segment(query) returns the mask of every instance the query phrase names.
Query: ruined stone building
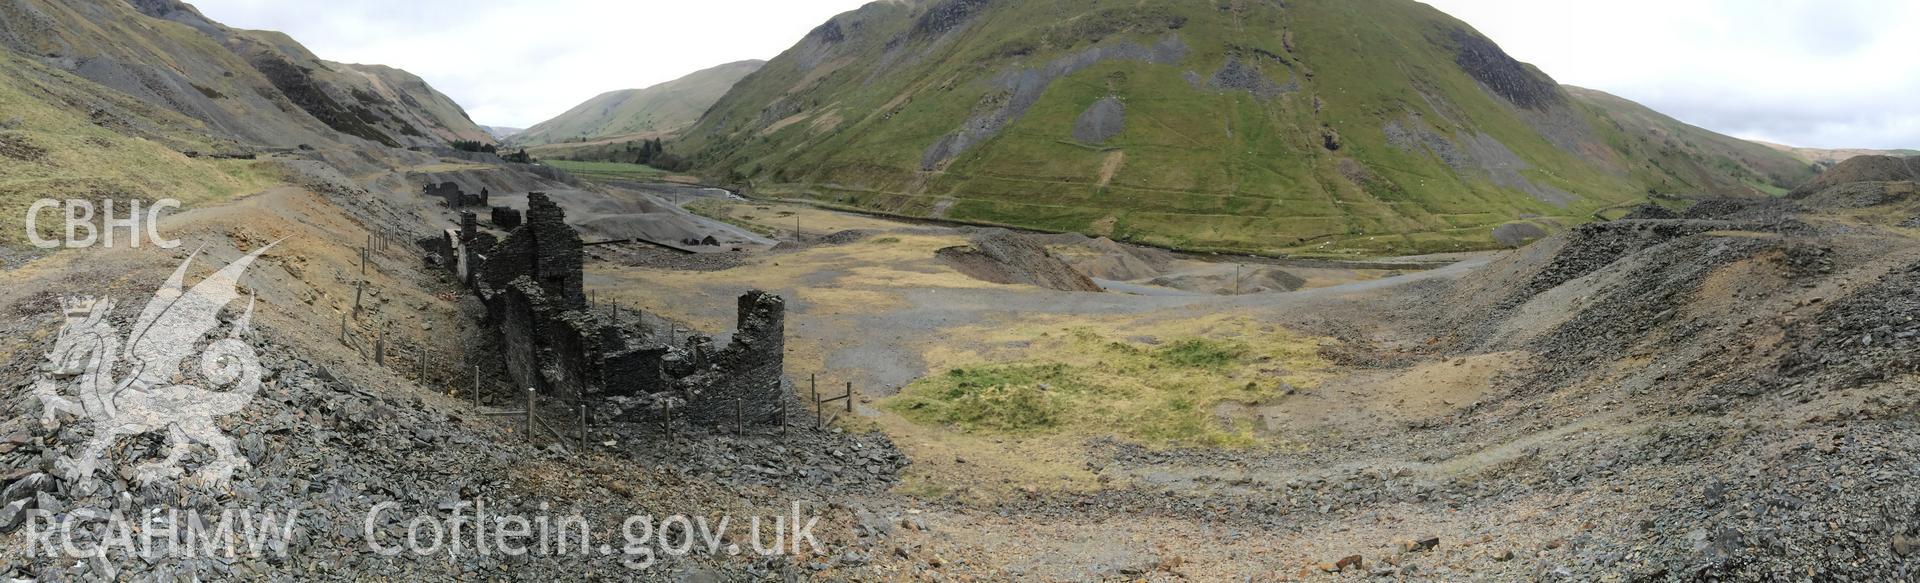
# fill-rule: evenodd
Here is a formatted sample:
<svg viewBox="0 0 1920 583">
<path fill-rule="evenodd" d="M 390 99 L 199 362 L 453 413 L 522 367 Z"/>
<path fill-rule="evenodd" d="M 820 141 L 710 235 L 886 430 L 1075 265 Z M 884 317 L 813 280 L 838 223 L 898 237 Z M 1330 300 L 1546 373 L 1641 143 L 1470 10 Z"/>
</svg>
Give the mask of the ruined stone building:
<svg viewBox="0 0 1920 583">
<path fill-rule="evenodd" d="M 470 207 L 487 207 L 490 195 L 488 188 L 482 188 L 479 193 L 465 193 L 459 185 L 450 181 L 437 184 L 429 183 L 423 187 L 422 195 L 441 199 L 444 206 L 451 209 L 456 209 Z"/>
<path fill-rule="evenodd" d="M 583 289 L 583 253 L 580 235 L 565 222 L 564 211 L 543 193 L 529 193 L 527 211 L 505 222 L 499 208 L 494 209 L 494 225 L 517 224 L 501 238 L 479 229 L 475 212 L 461 211 L 460 226 L 423 242 L 433 253 L 429 258 L 448 267 L 485 302 L 489 322 L 500 335 L 506 374 L 516 387 L 532 387 L 542 393 L 568 399 L 618 398 L 657 405 L 632 409 L 628 416 L 672 415 L 702 425 L 730 424 L 736 416 L 749 423 L 769 423 L 779 417 L 783 395 L 784 299 L 765 292 L 751 291 L 737 299 L 738 328 L 724 347 L 716 347 L 706 336 L 693 335 L 680 346 L 671 346 L 634 316 L 617 321 L 607 310 L 589 307 Z"/>
</svg>

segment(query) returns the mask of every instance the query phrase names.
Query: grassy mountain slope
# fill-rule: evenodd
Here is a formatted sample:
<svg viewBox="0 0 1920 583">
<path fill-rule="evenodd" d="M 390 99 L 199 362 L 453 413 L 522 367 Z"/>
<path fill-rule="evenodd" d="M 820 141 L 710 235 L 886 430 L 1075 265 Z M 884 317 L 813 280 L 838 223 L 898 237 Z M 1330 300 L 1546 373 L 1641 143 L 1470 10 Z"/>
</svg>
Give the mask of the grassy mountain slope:
<svg viewBox="0 0 1920 583">
<path fill-rule="evenodd" d="M 210 134 L 238 145 L 281 147 L 334 142 L 343 134 L 389 146 L 438 146 L 450 139 L 490 139 L 451 101 L 408 73 L 381 67 L 352 66 L 323 62 L 283 33 L 232 29 L 205 18 L 190 6 L 173 0 L 8 0 L 0 5 L 0 44 L 22 56 L 205 123 Z"/>
<path fill-rule="evenodd" d="M 710 178 L 750 186 L 760 193 L 807 197 L 875 210 L 1096 234 L 1189 248 L 1338 253 L 1424 252 L 1493 246 L 1492 229 L 1523 220 L 1551 229 L 1587 219 L 1595 211 L 1644 198 L 1649 192 L 1748 194 L 1793 186 L 1791 173 L 1767 171 L 1790 157 L 1731 150 L 1713 142 L 1653 164 L 1647 131 L 1693 134 L 1672 120 L 1642 121 L 1573 96 L 1537 69 L 1515 61 L 1466 24 L 1411 0 L 1235 0 L 1213 4 L 1156 0 L 944 0 L 874 3 L 826 22 L 729 92 L 674 147 Z"/>
<path fill-rule="evenodd" d="M 482 125 L 481 128 L 498 140 L 504 140 L 525 130 L 524 128 Z"/>
<path fill-rule="evenodd" d="M 41 198 L 80 198 L 92 200 L 109 195 L 123 200 L 175 198 L 190 206 L 202 201 L 224 198 L 252 190 L 272 180 L 271 172 L 255 161 L 189 157 L 182 152 L 215 150 L 231 145 L 210 137 L 206 123 L 133 98 L 5 50 L 0 50 L 0 214 L 8 217 L 0 234 L 0 247 L 25 246 L 27 239 L 24 216 L 34 200 Z M 43 212 L 39 226 L 43 236 L 58 240 L 58 211 Z M 128 209 L 116 209 L 123 217 Z"/>
<path fill-rule="evenodd" d="M 670 134 L 691 125 L 722 95 L 743 77 L 763 66 L 764 61 L 746 60 L 704 69 L 674 80 L 641 89 L 630 89 L 607 92 L 593 98 L 552 119 L 537 124 L 514 136 L 510 141 L 518 147 L 573 141 L 592 141 L 617 137 L 652 138 Z"/>
<path fill-rule="evenodd" d="M 340 75 L 339 83 L 348 89 L 350 94 L 382 108 L 385 113 L 406 125 L 425 131 L 433 138 L 443 142 L 466 140 L 485 142 L 495 141 L 493 134 L 472 121 L 461 107 L 449 97 L 436 90 L 419 77 L 406 71 L 383 65 L 347 64 L 322 61 Z M 396 129 L 404 134 L 406 130 Z"/>
<path fill-rule="evenodd" d="M 1811 179 L 1819 170 L 1811 163 L 1760 143 L 1734 138 L 1689 125 L 1634 102 L 1600 91 L 1563 85 L 1570 96 L 1603 123 L 1601 129 L 1611 126 L 1615 149 L 1628 153 L 1639 166 L 1631 170 L 1636 179 L 1660 192 L 1674 192 L 1702 184 L 1717 185 L 1717 194 L 1758 192 L 1774 195 L 1784 194 L 1792 187 Z"/>
<path fill-rule="evenodd" d="M 15 219 L 0 235 L 0 246 L 10 251 L 26 243 L 25 210 L 37 198 L 180 200 L 188 207 L 253 191 L 284 180 L 285 167 L 275 160 L 244 155 L 278 151 L 290 158 L 320 160 L 348 174 L 432 159 L 428 155 L 380 146 L 443 146 L 447 140 L 486 138 L 457 105 L 410 73 L 384 67 L 321 62 L 284 34 L 230 29 L 205 19 L 187 5 L 161 0 L 0 0 L 0 139 L 0 212 Z M 50 235 L 60 224 L 47 220 L 36 226 Z"/>
</svg>

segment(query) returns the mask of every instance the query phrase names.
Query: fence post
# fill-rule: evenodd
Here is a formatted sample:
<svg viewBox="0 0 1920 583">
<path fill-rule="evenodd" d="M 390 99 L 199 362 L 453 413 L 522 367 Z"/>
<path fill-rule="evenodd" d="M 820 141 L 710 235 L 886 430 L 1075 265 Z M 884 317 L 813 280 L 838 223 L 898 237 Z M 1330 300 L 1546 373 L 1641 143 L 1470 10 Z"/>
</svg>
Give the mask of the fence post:
<svg viewBox="0 0 1920 583">
<path fill-rule="evenodd" d="M 584 399 L 578 404 L 580 413 L 580 428 L 581 454 L 585 455 L 588 450 L 589 438 L 589 417 L 588 402 Z"/>
<path fill-rule="evenodd" d="M 846 400 L 846 413 L 853 413 L 853 403 L 851 398 L 852 392 L 852 384 L 849 380 L 846 385 L 846 392 L 843 398 Z"/>
<path fill-rule="evenodd" d="M 742 406 L 740 397 L 736 395 L 733 401 L 734 407 L 734 433 L 737 435 L 743 433 L 742 414 Z"/>
<path fill-rule="evenodd" d="M 472 397 L 475 408 L 478 409 L 482 407 L 482 402 L 480 394 L 480 387 L 481 383 L 480 376 L 480 367 L 476 363 L 474 369 Z"/>
<path fill-rule="evenodd" d="M 374 350 L 374 359 L 377 365 L 384 365 L 385 341 L 386 328 L 384 325 L 379 327 L 377 338 Z"/>
<path fill-rule="evenodd" d="M 817 387 L 817 373 L 810 373 L 810 389 L 816 413 L 816 429 L 824 428 L 824 417 L 823 410 Z"/>
<path fill-rule="evenodd" d="M 524 426 L 528 442 L 530 443 L 534 442 L 533 433 L 535 420 L 536 392 L 534 387 L 528 387 L 526 391 L 526 414 Z"/>
</svg>

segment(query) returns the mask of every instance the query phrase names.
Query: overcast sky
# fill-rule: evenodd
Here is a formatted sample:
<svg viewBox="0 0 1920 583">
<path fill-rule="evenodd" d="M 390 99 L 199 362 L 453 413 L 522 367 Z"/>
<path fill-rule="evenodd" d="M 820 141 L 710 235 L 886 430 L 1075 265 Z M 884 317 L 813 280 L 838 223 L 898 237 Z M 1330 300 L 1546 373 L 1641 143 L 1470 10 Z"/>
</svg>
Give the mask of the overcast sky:
<svg viewBox="0 0 1920 583">
<path fill-rule="evenodd" d="M 1732 135 L 1809 147 L 1920 148 L 1920 45 L 1913 40 L 1915 23 L 1920 23 L 1920 0 L 1428 0 L 1432 4 L 1475 26 L 1520 59 L 1534 63 L 1561 82 L 1613 92 L 1694 124 Z M 481 124 L 522 127 L 543 121 L 603 91 L 647 86 L 727 61 L 773 58 L 826 18 L 861 5 L 861 0 L 333 0 L 321 4 L 289 0 L 189 0 L 210 17 L 232 26 L 286 31 L 324 59 L 390 65 L 416 73 L 460 103 Z"/>
</svg>

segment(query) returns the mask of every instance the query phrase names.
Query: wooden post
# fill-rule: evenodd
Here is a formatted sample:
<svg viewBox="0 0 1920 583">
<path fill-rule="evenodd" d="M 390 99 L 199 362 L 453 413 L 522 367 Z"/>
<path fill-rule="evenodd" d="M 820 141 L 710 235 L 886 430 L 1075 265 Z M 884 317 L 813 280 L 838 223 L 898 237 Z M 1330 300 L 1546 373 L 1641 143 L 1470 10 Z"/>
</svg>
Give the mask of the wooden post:
<svg viewBox="0 0 1920 583">
<path fill-rule="evenodd" d="M 526 391 L 526 414 L 524 427 L 529 443 L 533 442 L 534 424 L 535 420 L 536 394 L 535 388 L 529 386 Z"/>
<path fill-rule="evenodd" d="M 742 406 L 740 397 L 736 396 L 733 401 L 734 407 L 734 433 L 737 435 L 743 432 L 742 417 Z"/>
<path fill-rule="evenodd" d="M 820 428 L 824 427 L 824 418 L 822 406 L 817 387 L 817 373 L 810 373 L 810 389 L 816 413 L 816 428 Z"/>
<path fill-rule="evenodd" d="M 611 300 L 611 310 L 610 310 L 613 323 L 616 327 L 619 323 L 618 303 L 617 298 Z"/>
<path fill-rule="evenodd" d="M 386 330 L 385 326 L 379 326 L 377 338 L 374 350 L 374 359 L 377 365 L 384 365 L 385 341 Z"/>
<path fill-rule="evenodd" d="M 354 310 L 356 313 L 361 310 L 362 304 L 362 298 L 365 282 L 364 278 L 356 282 L 356 291 L 354 303 Z"/>
<path fill-rule="evenodd" d="M 852 394 L 852 384 L 849 380 L 846 385 L 846 395 L 843 397 L 846 401 L 846 413 L 853 413 L 853 404 L 851 396 Z"/>
<path fill-rule="evenodd" d="M 580 413 L 580 434 L 581 452 L 583 456 L 588 451 L 589 437 L 589 419 L 588 402 L 583 399 L 578 405 Z"/>
<path fill-rule="evenodd" d="M 347 328 L 348 316 L 344 311 L 341 315 L 341 319 L 339 331 L 340 340 L 343 344 L 347 342 Z"/>
<path fill-rule="evenodd" d="M 472 396 L 473 402 L 476 409 L 482 407 L 482 402 L 480 392 L 481 381 L 480 376 L 480 367 L 475 364 L 474 369 Z"/>
</svg>

